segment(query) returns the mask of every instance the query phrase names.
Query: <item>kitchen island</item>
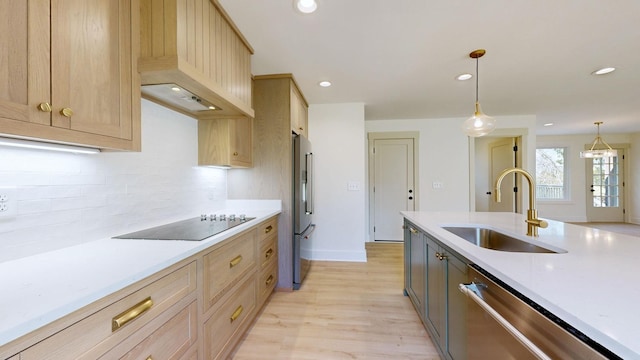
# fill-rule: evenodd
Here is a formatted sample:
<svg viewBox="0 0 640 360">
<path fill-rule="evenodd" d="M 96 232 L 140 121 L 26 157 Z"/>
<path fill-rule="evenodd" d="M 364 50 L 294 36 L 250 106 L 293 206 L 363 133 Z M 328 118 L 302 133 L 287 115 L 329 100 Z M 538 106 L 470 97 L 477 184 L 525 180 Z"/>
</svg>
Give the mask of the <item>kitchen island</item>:
<svg viewBox="0 0 640 360">
<path fill-rule="evenodd" d="M 114 294 L 124 289 L 129 293 L 140 288 L 136 284 L 141 283 L 151 290 L 162 285 L 162 281 L 179 286 L 185 285 L 185 289 L 176 288 L 176 295 L 164 295 L 163 291 L 175 291 L 165 286 L 166 290 L 161 290 L 157 299 L 153 298 L 153 307 L 176 303 L 178 298 L 190 293 L 172 309 L 192 301 L 191 309 L 195 309 L 195 300 L 203 290 L 193 291 L 197 283 L 202 286 L 202 275 L 210 268 L 217 266 L 213 261 L 215 252 L 209 249 L 229 249 L 229 256 L 235 256 L 243 245 L 252 256 L 260 251 L 262 244 L 277 234 L 277 215 L 281 212 L 278 201 L 277 206 L 255 209 L 245 208 L 240 212 L 236 208 L 221 210 L 215 213 L 244 213 L 255 218 L 214 236 L 198 241 L 137 240 L 123 239 L 102 239 L 37 255 L 0 263 L 0 285 L 3 293 L 0 299 L 0 359 L 13 355 L 18 346 L 32 343 L 31 334 L 36 332 L 38 339 L 48 335 L 49 331 L 41 332 L 41 328 L 56 324 L 52 328 L 64 329 L 80 319 L 79 314 L 97 304 L 100 308 L 108 304 L 104 299 L 114 298 Z M 245 283 L 254 283 L 253 276 L 264 273 L 258 264 L 239 273 Z M 238 256 L 233 265 L 242 261 L 240 268 L 251 259 Z M 238 250 L 231 247 L 230 239 L 238 239 Z M 232 278 L 224 290 L 228 290 L 237 283 Z M 275 254 L 275 249 L 269 248 L 269 255 Z M 209 309 L 210 305 L 202 303 L 204 310 Z M 179 271 L 166 270 L 180 266 Z M 204 253 L 204 267 L 200 264 L 202 257 Z M 63 320 L 73 314 L 68 323 Z M 222 278 L 222 272 L 215 276 Z M 192 316 L 199 312 L 192 310 Z M 118 334 L 114 326 L 113 333 Z"/>
<path fill-rule="evenodd" d="M 640 294 L 640 288 L 634 285 L 640 270 L 640 238 L 549 220 L 548 228 L 539 230 L 539 236 L 535 238 L 526 236 L 527 228 L 524 215 L 509 213 L 444 212 L 401 212 L 406 219 L 450 248 L 566 322 L 615 354 L 625 359 L 640 359 L 640 311 L 636 308 Z M 498 251 L 479 247 L 443 229 L 447 226 L 478 226 L 495 230 L 526 241 L 559 251 L 559 253 L 522 253 Z"/>
</svg>

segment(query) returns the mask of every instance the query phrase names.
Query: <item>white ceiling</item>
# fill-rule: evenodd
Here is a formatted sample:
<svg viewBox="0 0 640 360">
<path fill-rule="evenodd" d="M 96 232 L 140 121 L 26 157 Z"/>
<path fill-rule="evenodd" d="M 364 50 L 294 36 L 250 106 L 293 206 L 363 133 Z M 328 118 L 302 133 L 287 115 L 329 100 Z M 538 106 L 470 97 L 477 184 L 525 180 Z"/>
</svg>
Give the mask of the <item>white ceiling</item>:
<svg viewBox="0 0 640 360">
<path fill-rule="evenodd" d="M 534 114 L 537 118 L 537 134 L 595 134 L 594 121 L 603 121 L 602 134 L 640 131 L 640 0 L 318 0 L 318 11 L 306 16 L 295 11 L 292 0 L 219 0 L 253 48 L 252 69 L 254 74 L 292 73 L 310 104 L 353 102 L 365 103 L 365 120 L 469 117 L 474 110 L 475 80 L 457 81 L 454 76 L 467 72 L 475 74 L 475 61 L 467 56 L 473 49 L 484 48 L 488 53 L 480 59 L 480 102 L 485 113 L 494 116 Z M 606 65 L 616 67 L 617 71 L 597 78 L 591 72 Z M 317 85 L 320 80 L 330 80 L 334 85 L 323 89 Z M 553 127 L 542 127 L 547 122 L 555 123 Z"/>
</svg>

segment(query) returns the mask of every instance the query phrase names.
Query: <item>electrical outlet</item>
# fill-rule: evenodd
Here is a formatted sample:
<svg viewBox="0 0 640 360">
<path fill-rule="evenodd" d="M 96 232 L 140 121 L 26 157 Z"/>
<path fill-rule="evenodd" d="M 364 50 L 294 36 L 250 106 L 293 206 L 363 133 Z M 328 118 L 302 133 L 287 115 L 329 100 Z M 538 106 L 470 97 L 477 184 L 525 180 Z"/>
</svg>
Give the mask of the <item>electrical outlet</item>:
<svg viewBox="0 0 640 360">
<path fill-rule="evenodd" d="M 0 187 L 0 218 L 5 218 L 14 217 L 17 213 L 17 203 L 15 194 L 16 192 L 16 187 Z"/>
</svg>

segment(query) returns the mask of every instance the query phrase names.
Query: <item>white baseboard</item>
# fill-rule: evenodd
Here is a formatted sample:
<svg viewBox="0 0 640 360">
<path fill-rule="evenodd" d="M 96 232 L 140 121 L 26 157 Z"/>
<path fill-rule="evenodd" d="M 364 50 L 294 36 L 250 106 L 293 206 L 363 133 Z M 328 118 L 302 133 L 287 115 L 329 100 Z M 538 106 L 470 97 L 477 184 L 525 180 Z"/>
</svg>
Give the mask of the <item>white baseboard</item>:
<svg viewBox="0 0 640 360">
<path fill-rule="evenodd" d="M 340 251 L 328 250 L 324 251 L 320 250 L 311 251 L 302 249 L 302 256 L 309 258 L 312 260 L 323 261 L 340 261 L 363 262 L 367 262 L 366 253 L 364 249 L 361 251 Z"/>
</svg>

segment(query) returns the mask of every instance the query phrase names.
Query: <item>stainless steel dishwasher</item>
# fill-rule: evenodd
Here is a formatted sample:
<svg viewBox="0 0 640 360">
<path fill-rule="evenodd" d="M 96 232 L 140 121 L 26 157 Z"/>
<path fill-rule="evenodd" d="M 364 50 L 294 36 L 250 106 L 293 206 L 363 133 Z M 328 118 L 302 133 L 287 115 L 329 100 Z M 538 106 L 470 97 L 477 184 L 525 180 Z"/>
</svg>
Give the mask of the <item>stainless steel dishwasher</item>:
<svg viewBox="0 0 640 360">
<path fill-rule="evenodd" d="M 469 360 L 504 359 L 621 359 L 574 328 L 489 274 L 484 274 L 474 265 L 470 265 L 469 279 L 473 281 L 469 284 L 460 284 L 459 288 L 467 297 L 467 354 Z"/>
</svg>

